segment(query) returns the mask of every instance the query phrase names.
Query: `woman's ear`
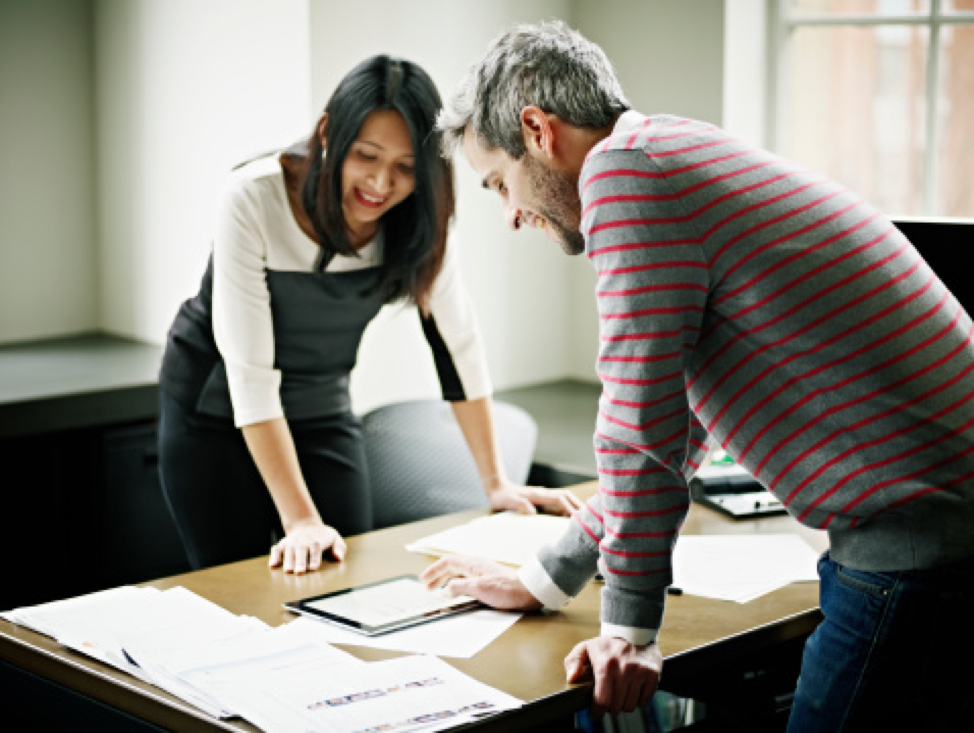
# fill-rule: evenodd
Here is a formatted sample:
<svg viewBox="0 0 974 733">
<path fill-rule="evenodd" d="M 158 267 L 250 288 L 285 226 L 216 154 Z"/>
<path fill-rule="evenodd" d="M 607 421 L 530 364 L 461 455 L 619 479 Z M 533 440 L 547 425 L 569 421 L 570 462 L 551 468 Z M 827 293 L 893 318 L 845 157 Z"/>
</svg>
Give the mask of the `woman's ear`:
<svg viewBox="0 0 974 733">
<path fill-rule="evenodd" d="M 317 128 L 317 133 L 321 142 L 323 150 L 327 148 L 327 128 L 328 114 L 324 113 L 320 119 Z"/>
<path fill-rule="evenodd" d="M 554 152 L 554 132 L 548 115 L 536 106 L 526 106 L 521 113 L 521 123 L 526 147 L 531 151 L 552 159 Z"/>
</svg>

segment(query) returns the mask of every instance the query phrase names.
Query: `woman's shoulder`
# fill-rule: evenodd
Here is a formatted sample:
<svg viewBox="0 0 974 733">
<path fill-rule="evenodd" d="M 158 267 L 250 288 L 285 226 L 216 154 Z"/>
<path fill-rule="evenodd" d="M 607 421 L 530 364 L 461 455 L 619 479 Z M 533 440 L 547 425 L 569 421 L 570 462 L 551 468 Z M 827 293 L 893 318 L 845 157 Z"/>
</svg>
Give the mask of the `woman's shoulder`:
<svg viewBox="0 0 974 733">
<path fill-rule="evenodd" d="M 222 198 L 227 204 L 248 202 L 253 204 L 266 200 L 269 196 L 276 202 L 283 187 L 283 170 L 279 160 L 278 153 L 274 152 L 248 160 L 231 171 L 223 186 Z"/>
<path fill-rule="evenodd" d="M 229 175 L 229 181 L 239 186 L 260 185 L 267 181 L 278 182 L 283 179 L 283 170 L 279 156 L 279 151 L 275 151 L 260 156 L 248 159 L 234 168 Z"/>
</svg>

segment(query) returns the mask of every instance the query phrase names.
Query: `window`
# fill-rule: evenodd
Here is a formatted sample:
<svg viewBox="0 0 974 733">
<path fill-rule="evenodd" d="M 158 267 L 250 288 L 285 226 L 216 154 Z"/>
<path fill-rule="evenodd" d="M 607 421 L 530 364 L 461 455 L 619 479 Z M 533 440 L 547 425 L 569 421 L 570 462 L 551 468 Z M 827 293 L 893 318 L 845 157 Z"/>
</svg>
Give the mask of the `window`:
<svg viewBox="0 0 974 733">
<path fill-rule="evenodd" d="M 777 67 L 778 108 L 775 117 L 775 147 L 796 161 L 830 176 L 857 192 L 886 213 L 895 216 L 974 217 L 974 124 L 974 0 L 776 0 L 779 59 Z"/>
</svg>

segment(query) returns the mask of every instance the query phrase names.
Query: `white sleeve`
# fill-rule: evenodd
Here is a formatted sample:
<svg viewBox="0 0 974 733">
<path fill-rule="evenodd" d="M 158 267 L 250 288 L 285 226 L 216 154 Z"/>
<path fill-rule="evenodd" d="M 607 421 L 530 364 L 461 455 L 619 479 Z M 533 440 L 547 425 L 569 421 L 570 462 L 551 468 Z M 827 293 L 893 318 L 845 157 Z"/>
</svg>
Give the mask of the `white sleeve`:
<svg viewBox="0 0 974 733">
<path fill-rule="evenodd" d="M 492 388 L 483 345 L 475 312 L 461 278 L 458 247 L 452 232 L 448 239 L 442 265 L 433 286 L 430 299 L 430 318 L 422 318 L 424 332 L 432 349 L 444 397 L 450 400 L 472 400 L 491 395 Z"/>
<path fill-rule="evenodd" d="M 214 234 L 213 293 L 213 324 L 215 341 L 225 363 L 235 423 L 238 427 L 283 416 L 283 409 L 280 397 L 281 374 L 274 366 L 274 337 L 269 294 L 266 277 L 267 251 L 266 234 L 260 225 L 254 190 L 246 187 L 246 179 L 233 176 L 218 203 Z"/>
</svg>

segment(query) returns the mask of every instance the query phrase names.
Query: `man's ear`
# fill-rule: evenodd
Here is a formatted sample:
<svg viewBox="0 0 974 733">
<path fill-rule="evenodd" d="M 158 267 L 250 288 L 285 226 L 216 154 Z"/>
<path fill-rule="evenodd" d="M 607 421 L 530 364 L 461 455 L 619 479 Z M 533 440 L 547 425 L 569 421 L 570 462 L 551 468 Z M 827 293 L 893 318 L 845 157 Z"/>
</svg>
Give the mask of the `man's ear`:
<svg viewBox="0 0 974 733">
<path fill-rule="evenodd" d="M 521 113 L 521 122 L 526 146 L 530 152 L 552 158 L 554 154 L 554 131 L 548 115 L 536 106 L 526 106 Z"/>
<path fill-rule="evenodd" d="M 328 114 L 324 113 L 320 119 L 317 128 L 317 133 L 321 141 L 322 147 L 323 150 L 327 148 L 327 128 Z"/>
</svg>

